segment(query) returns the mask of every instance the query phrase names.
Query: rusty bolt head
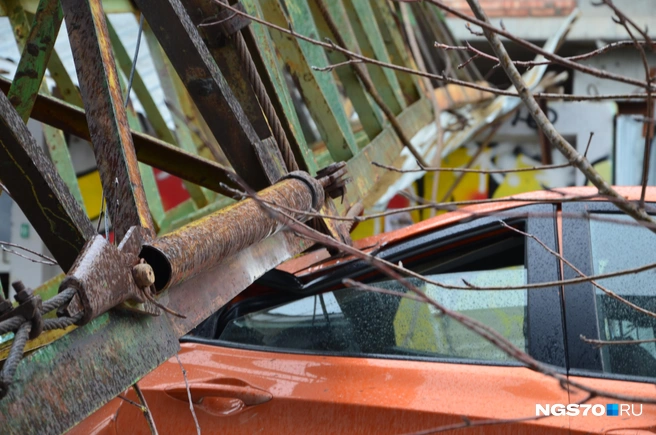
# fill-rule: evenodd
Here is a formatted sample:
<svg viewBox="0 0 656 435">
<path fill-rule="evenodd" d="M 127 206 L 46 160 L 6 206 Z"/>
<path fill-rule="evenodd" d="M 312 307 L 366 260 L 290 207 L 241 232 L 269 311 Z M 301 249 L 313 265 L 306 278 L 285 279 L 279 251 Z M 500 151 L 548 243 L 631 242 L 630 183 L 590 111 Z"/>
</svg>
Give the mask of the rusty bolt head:
<svg viewBox="0 0 656 435">
<path fill-rule="evenodd" d="M 133 267 L 132 272 L 133 278 L 136 284 L 140 288 L 148 288 L 155 283 L 155 275 L 153 270 L 151 266 L 146 263 L 140 263 Z"/>
</svg>

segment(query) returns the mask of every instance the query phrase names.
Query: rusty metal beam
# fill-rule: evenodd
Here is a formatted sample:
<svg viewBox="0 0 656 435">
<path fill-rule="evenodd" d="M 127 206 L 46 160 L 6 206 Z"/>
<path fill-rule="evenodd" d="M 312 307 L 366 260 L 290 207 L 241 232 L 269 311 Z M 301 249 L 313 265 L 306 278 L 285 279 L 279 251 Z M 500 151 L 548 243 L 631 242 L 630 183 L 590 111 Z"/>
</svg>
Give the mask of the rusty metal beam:
<svg viewBox="0 0 656 435">
<path fill-rule="evenodd" d="M 257 151 L 263 146 L 254 128 L 201 38 L 200 34 L 186 12 L 180 0 L 135 0 L 137 5 L 144 15 L 161 45 L 220 145 L 235 171 L 254 189 L 261 190 L 276 181 L 277 177 L 267 166 L 269 162 L 261 160 L 263 153 Z"/>
<path fill-rule="evenodd" d="M 158 290 L 174 286 L 214 266 L 222 260 L 267 237 L 281 229 L 281 224 L 263 211 L 253 199 L 246 199 L 223 209 L 156 240 L 142 251 L 142 257 L 154 268 L 156 280 L 155 285 Z M 300 171 L 291 173 L 283 180 L 259 194 L 263 200 L 296 210 L 318 210 L 324 202 L 324 193 L 322 185 L 316 180 L 305 173 Z M 300 215 L 297 219 L 304 220 L 307 217 Z"/>
<path fill-rule="evenodd" d="M 121 241 L 131 226 L 140 226 L 146 228 L 154 234 L 154 227 L 149 211 L 126 114 L 106 23 L 106 18 L 100 0 L 62 0 L 69 38 L 75 62 L 93 145 L 110 216 L 117 239 Z"/>
<path fill-rule="evenodd" d="M 131 130 L 132 137 L 138 160 L 142 162 L 198 185 L 228 196 L 233 195 L 222 185 L 235 186 L 227 175 L 231 170 L 207 159 L 194 155 L 161 140 L 145 134 Z M 31 114 L 32 118 L 84 139 L 90 140 L 90 134 L 84 110 L 56 98 L 39 94 Z M 7 79 L 0 76 L 0 90 L 6 94 L 10 88 L 11 82 Z"/>
<path fill-rule="evenodd" d="M 221 72 L 224 76 L 261 140 L 275 141 L 278 145 L 255 148 L 261 160 L 270 161 L 275 164 L 266 165 L 280 178 L 289 171 L 299 170 L 293 151 L 257 70 L 242 34 L 237 29 L 243 25 L 248 25 L 248 20 L 238 16 L 230 17 L 231 11 L 219 7 L 216 3 L 203 0 L 182 0 L 191 21 L 195 24 Z M 227 21 L 220 25 L 208 26 L 199 26 L 205 22 L 227 16 Z"/>
<path fill-rule="evenodd" d="M 10 103 L 4 93 L 0 93 L 0 174 L 13 199 L 29 219 L 36 230 L 63 270 L 67 271 L 72 265 L 87 240 L 93 236 L 95 232 L 89 220 L 71 194 L 52 163 L 38 147 L 23 121 Z"/>
</svg>

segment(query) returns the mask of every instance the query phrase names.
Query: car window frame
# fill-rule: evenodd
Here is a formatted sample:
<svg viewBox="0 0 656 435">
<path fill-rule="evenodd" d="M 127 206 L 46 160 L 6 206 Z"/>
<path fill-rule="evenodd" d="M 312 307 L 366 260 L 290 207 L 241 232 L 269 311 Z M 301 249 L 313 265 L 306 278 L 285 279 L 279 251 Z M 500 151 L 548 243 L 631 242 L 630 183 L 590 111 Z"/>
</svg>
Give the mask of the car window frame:
<svg viewBox="0 0 656 435">
<path fill-rule="evenodd" d="M 585 343 L 580 339 L 582 335 L 590 339 L 598 340 L 600 335 L 595 285 L 588 281 L 568 286 L 564 293 L 563 304 L 565 322 L 567 357 L 567 370 L 570 375 L 584 377 L 649 383 L 653 383 L 656 376 L 646 377 L 604 372 L 602 362 L 602 349 Z M 597 213 L 620 216 L 625 214 L 612 203 L 606 202 L 589 201 L 589 202 L 562 203 L 562 247 L 561 254 L 585 275 L 594 275 L 594 264 L 592 256 L 592 241 L 590 227 L 590 214 Z M 564 265 L 564 280 L 580 277 L 572 269 Z"/>
<path fill-rule="evenodd" d="M 557 250 L 556 239 L 556 206 L 552 204 L 534 204 L 509 209 L 487 216 L 473 218 L 469 221 L 456 223 L 447 227 L 434 230 L 381 249 L 377 256 L 396 263 L 410 253 L 420 254 L 502 229 L 499 223 L 500 218 L 510 224 L 524 221 L 526 231 L 540 240 L 553 250 Z M 564 369 L 566 363 L 561 290 L 558 285 L 546 288 L 528 290 L 527 300 L 528 329 L 528 354 L 542 362 Z M 354 355 L 338 352 L 280 349 L 238 343 L 200 337 L 187 336 L 180 340 L 217 346 L 266 352 L 364 358 L 374 358 L 499 366 L 523 366 L 520 362 L 432 357 L 366 354 Z M 525 262 L 528 284 L 560 280 L 560 269 L 558 259 L 533 239 L 525 238 Z M 345 278 L 358 279 L 374 272 L 372 266 L 361 260 L 355 260 L 330 269 L 341 272 L 337 277 L 335 273 L 324 274 L 308 281 L 302 292 L 307 296 L 329 291 L 341 286 L 341 281 Z"/>
</svg>

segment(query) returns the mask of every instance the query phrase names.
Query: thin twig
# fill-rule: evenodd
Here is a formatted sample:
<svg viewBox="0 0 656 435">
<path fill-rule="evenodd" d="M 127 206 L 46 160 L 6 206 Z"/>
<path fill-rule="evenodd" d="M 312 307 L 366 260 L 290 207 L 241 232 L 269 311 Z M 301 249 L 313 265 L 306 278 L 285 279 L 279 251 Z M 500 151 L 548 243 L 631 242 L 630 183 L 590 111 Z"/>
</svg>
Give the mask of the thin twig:
<svg viewBox="0 0 656 435">
<path fill-rule="evenodd" d="M 404 169 L 382 164 L 377 162 L 372 162 L 373 165 L 395 172 L 403 173 L 426 172 L 445 172 L 466 173 L 489 174 L 500 174 L 524 172 L 529 172 L 564 168 L 573 166 L 570 163 L 546 165 L 541 165 L 525 168 L 503 169 L 475 169 L 461 168 L 439 167 L 422 167 L 414 169 Z"/>
<path fill-rule="evenodd" d="M 154 294 L 154 285 L 151 285 L 150 288 L 142 288 L 142 292 L 146 299 L 152 303 L 156 306 L 169 314 L 179 318 L 186 319 L 186 316 L 175 311 L 161 304 L 156 300 L 154 298 L 151 293 L 151 288 Z"/>
<path fill-rule="evenodd" d="M 355 63 L 362 63 L 362 60 L 356 59 L 352 59 L 345 61 L 323 67 L 313 66 L 311 68 L 316 71 L 325 72 L 333 71 L 336 67 L 337 68 L 344 66 L 351 65 Z"/>
<path fill-rule="evenodd" d="M 616 74 L 586 65 L 580 64 L 557 55 L 516 36 L 509 32 L 491 25 L 480 8 L 474 12 L 475 17 L 472 17 L 454 8 L 449 6 L 445 2 L 438 0 L 393 0 L 401 2 L 411 2 L 415 1 L 431 3 L 439 8 L 483 29 L 483 32 L 489 41 L 489 34 L 493 34 L 498 37 L 500 35 L 536 53 L 557 64 L 594 76 L 601 78 L 629 84 L 645 89 L 650 86 L 648 83 L 629 77 Z M 507 62 L 496 50 L 494 50 L 497 57 L 502 63 Z M 474 9 L 474 7 L 470 2 L 470 8 Z"/>
<path fill-rule="evenodd" d="M 138 408 L 143 412 L 145 413 L 147 410 L 144 406 L 129 399 L 122 395 L 118 395 L 117 397 L 130 404 Z"/>
<path fill-rule="evenodd" d="M 648 96 L 646 101 L 647 107 L 646 117 L 651 121 L 653 118 L 653 102 L 651 85 L 652 81 L 651 72 L 645 51 L 642 45 L 636 38 L 631 30 L 630 24 L 640 32 L 641 31 L 622 11 L 615 7 L 611 0 L 602 0 L 602 2 L 612 8 L 618 18 L 613 20 L 624 27 L 640 55 L 645 73 L 646 80 L 648 84 L 647 91 Z M 645 125 L 645 138 L 643 160 L 643 167 L 641 183 L 641 194 L 639 203 L 639 207 L 643 210 L 645 201 L 646 189 L 648 183 L 653 125 Z M 650 45 L 653 51 L 653 46 L 650 40 Z M 645 32 L 644 36 L 648 38 Z"/>
<path fill-rule="evenodd" d="M 140 401 L 143 406 L 142 411 L 147 421 L 152 435 L 158 435 L 154 420 L 151 413 L 149 409 L 145 398 L 140 388 L 136 382 L 132 386 L 136 393 Z"/>
<path fill-rule="evenodd" d="M 502 120 L 505 120 L 505 116 L 497 120 L 495 124 L 491 126 L 489 132 L 475 153 L 466 165 L 466 168 L 471 168 L 478 159 L 487 148 L 496 135 L 497 132 L 502 124 Z M 466 174 L 462 171 L 456 178 L 439 201 L 443 203 L 448 200 L 464 178 Z M 516 109 L 508 113 L 506 117 L 515 112 Z"/>
<path fill-rule="evenodd" d="M 656 338 L 647 339 L 631 340 L 603 340 L 591 339 L 587 338 L 583 335 L 581 335 L 580 338 L 584 342 L 595 345 L 596 348 L 600 348 L 607 345 L 631 345 L 649 343 L 656 343 Z"/>
<path fill-rule="evenodd" d="M 201 429 L 194 408 L 186 371 L 179 357 L 177 352 L 175 356 L 177 361 L 180 366 L 183 376 L 188 396 L 189 406 L 191 412 L 196 426 L 197 434 L 201 435 Z"/>
<path fill-rule="evenodd" d="M 542 246 L 545 250 L 563 262 L 581 277 L 588 277 L 572 263 L 563 256 L 549 247 L 541 240 L 534 235 L 515 228 L 507 224 L 503 221 L 499 219 L 499 223 L 504 227 L 519 234 L 532 239 Z M 607 295 L 613 298 L 635 310 L 650 317 L 656 318 L 656 313 L 645 309 L 629 301 L 606 287 L 601 285 L 594 280 L 590 280 L 590 283 L 599 289 Z"/>
<path fill-rule="evenodd" d="M 577 61 L 586 60 L 613 50 L 630 46 L 635 46 L 635 41 L 618 41 L 606 45 L 590 52 L 574 56 L 564 57 L 562 58 L 572 61 Z M 474 54 L 497 63 L 492 67 L 495 68 L 500 67 L 498 60 L 498 58 L 473 47 L 468 41 L 465 46 L 456 46 L 444 44 L 439 42 L 435 42 L 434 47 L 447 51 L 468 51 L 474 53 Z M 555 63 L 553 60 L 535 61 L 521 61 L 513 60 L 514 66 L 529 68 L 542 65 L 551 65 Z M 641 41 L 637 42 L 642 45 L 646 45 L 646 42 Z M 457 67 L 460 68 L 462 64 Z"/>
<path fill-rule="evenodd" d="M 652 51 L 656 51 L 656 46 L 650 37 L 647 31 L 642 29 L 632 20 L 627 16 L 625 16 L 620 9 L 615 6 L 612 1 L 608 0 L 603 0 L 597 3 L 593 2 L 591 3 L 595 6 L 600 6 L 602 3 L 608 6 L 614 11 L 616 15 L 623 14 L 625 19 L 634 29 L 640 33 L 643 38 L 650 47 Z"/>
<path fill-rule="evenodd" d="M 58 264 L 56 260 L 46 255 L 42 254 L 20 245 L 9 242 L 4 241 L 0 241 L 0 247 L 3 251 L 11 253 L 33 262 L 48 265 L 57 266 Z M 42 260 L 31 258 L 14 250 L 7 248 L 7 246 L 23 250 L 27 252 L 42 258 Z"/>
</svg>

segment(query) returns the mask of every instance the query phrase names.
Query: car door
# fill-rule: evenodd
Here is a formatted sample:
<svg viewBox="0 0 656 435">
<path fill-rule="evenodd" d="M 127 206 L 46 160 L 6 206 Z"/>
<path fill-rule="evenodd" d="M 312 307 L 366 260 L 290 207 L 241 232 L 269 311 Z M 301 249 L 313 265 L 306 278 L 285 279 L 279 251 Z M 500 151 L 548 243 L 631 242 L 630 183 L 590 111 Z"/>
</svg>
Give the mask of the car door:
<svg viewBox="0 0 656 435">
<path fill-rule="evenodd" d="M 404 289 L 362 262 L 350 262 L 309 280 L 299 296 L 287 295 L 288 301 L 267 305 L 262 297 L 255 301 L 243 300 L 219 314 L 220 319 L 207 319 L 212 326 L 198 329 L 204 333 L 185 338 L 179 358 L 186 371 L 194 408 L 203 433 L 327 433 L 411 433 L 492 420 L 517 419 L 521 421 L 470 428 L 475 433 L 568 433 L 569 417 L 555 416 L 535 420 L 536 404 L 567 404 L 567 393 L 556 381 L 529 370 L 488 342 L 423 302 L 404 297 Z M 554 207 L 547 204 L 514 209 L 496 217 L 485 217 L 418 236 L 381 251 L 378 256 L 403 264 L 443 284 L 461 284 L 463 279 L 476 286 L 516 286 L 514 290 L 446 290 L 436 285 L 413 281 L 430 296 L 450 308 L 490 326 L 522 350 L 564 372 L 565 358 L 560 297 L 557 286 L 528 291 L 521 287 L 526 284 L 558 280 L 558 260 L 534 240 L 526 238 L 499 225 L 498 218 L 534 235 L 553 250 L 556 246 Z M 179 362 L 173 358 L 139 382 L 160 433 L 196 433 Z M 118 401 L 105 419 L 117 433 L 150 433 L 139 407 Z M 385 289 L 386 293 L 367 292 L 342 286 L 341 282 L 347 276 Z M 137 400 L 133 392 L 128 392 L 128 399 Z"/>
<path fill-rule="evenodd" d="M 656 320 L 653 314 L 638 311 L 589 282 L 566 286 L 564 292 L 567 344 L 569 359 L 569 376 L 571 380 L 593 388 L 621 395 L 656 400 L 654 385 L 656 380 Z M 656 235 L 648 229 L 639 226 L 629 217 L 620 213 L 613 205 L 606 203 L 577 203 L 563 205 L 563 255 L 586 275 L 606 274 L 656 263 Z M 639 400 L 635 401 L 607 398 L 595 398 L 588 403 L 596 406 L 596 415 L 589 410 L 588 414 L 570 417 L 572 433 L 653 433 L 656 428 L 656 405 L 646 404 Z M 613 292 L 632 304 L 652 313 L 656 312 L 656 269 L 652 268 L 641 272 L 595 281 L 605 289 Z M 584 339 L 628 342 L 638 340 L 642 343 L 605 345 L 589 343 Z M 585 398 L 587 393 L 573 390 L 569 401 L 574 403 Z M 575 271 L 565 266 L 565 279 L 579 276 Z"/>
</svg>

